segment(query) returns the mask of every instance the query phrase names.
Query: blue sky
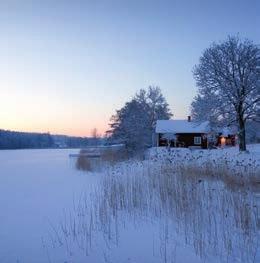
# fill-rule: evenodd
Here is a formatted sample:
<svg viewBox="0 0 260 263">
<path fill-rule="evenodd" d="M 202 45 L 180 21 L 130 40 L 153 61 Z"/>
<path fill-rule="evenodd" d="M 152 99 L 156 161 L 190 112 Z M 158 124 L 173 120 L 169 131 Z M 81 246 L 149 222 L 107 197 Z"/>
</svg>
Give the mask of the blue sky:
<svg viewBox="0 0 260 263">
<path fill-rule="evenodd" d="M 102 132 L 106 129 L 110 116 L 128 100 L 138 90 L 154 84 L 160 86 L 171 107 L 175 118 L 185 118 L 189 113 L 189 106 L 196 93 L 196 88 L 192 73 L 192 69 L 205 49 L 214 41 L 224 40 L 229 34 L 248 38 L 260 44 L 260 1 L 209 1 L 140 1 L 73 1 L 1 0 L 0 5 L 0 30 L 1 34 L 0 49 L 0 128 L 29 131 L 38 131 L 76 135 L 88 135 L 94 126 Z"/>
</svg>

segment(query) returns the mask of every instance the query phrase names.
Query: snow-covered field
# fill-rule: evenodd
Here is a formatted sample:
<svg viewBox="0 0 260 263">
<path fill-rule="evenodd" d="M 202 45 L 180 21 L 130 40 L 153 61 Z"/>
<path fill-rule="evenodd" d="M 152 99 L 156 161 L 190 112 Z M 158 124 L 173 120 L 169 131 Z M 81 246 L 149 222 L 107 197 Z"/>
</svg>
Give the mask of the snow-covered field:
<svg viewBox="0 0 260 263">
<path fill-rule="evenodd" d="M 74 160 L 69 158 L 69 154 L 78 152 L 78 150 L 32 150 L 0 151 L 0 258 L 0 263 L 15 262 L 86 262 L 97 263 L 106 262 L 117 263 L 130 262 L 134 263 L 187 262 L 258 262 L 257 238 L 258 232 L 257 223 L 259 211 L 259 199 L 258 194 L 243 190 L 230 190 L 220 183 L 204 181 L 200 182 L 171 176 L 158 163 L 161 159 L 168 158 L 167 153 L 160 149 L 156 156 L 157 160 L 154 163 L 155 153 L 151 154 L 151 159 L 143 162 L 128 162 L 105 169 L 104 173 L 84 172 L 75 169 Z M 206 152 L 215 159 L 224 155 L 233 160 L 246 163 L 254 161 L 258 166 L 260 149 L 258 145 L 250 147 L 250 153 L 245 155 L 234 153 L 235 149 Z M 181 148 L 181 155 L 187 155 Z M 195 154 L 201 154 L 198 150 Z"/>
<path fill-rule="evenodd" d="M 240 169 L 241 167 L 245 167 L 252 164 L 255 168 L 260 168 L 260 144 L 252 144 L 247 146 L 247 152 L 243 153 L 239 152 L 238 147 L 231 147 L 215 149 L 207 150 L 202 150 L 196 149 L 192 150 L 185 148 L 170 148 L 170 151 L 164 147 L 154 148 L 150 149 L 148 155 L 150 159 L 163 160 L 169 160 L 177 162 L 181 162 L 185 164 L 193 163 L 196 165 L 203 165 L 210 162 L 211 163 L 215 162 L 217 165 L 226 164 L 229 168 Z"/>
</svg>

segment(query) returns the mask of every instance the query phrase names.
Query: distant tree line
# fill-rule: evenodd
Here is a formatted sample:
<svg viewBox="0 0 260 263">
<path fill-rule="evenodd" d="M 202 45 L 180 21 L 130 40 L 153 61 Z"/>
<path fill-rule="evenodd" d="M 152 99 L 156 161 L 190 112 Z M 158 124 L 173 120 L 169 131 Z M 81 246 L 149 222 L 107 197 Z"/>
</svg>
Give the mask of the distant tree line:
<svg viewBox="0 0 260 263">
<path fill-rule="evenodd" d="M 105 143 L 105 139 L 100 136 L 98 136 L 91 134 L 91 137 L 80 137 L 61 135 L 52 135 L 52 136 L 54 140 L 54 147 L 57 148 L 82 148 L 90 146 L 97 146 L 102 145 Z"/>
<path fill-rule="evenodd" d="M 102 138 L 83 137 L 79 137 L 60 135 L 52 135 L 49 133 L 39 133 L 21 132 L 4 130 L 0 130 L 0 149 L 29 149 L 52 148 L 81 148 L 94 145 L 96 146 L 104 143 Z"/>
<path fill-rule="evenodd" d="M 54 141 L 52 137 L 49 133 L 35 133 L 17 132 L 4 130 L 0 130 L 0 149 L 13 149 L 34 148 L 50 148 L 54 147 Z"/>
</svg>

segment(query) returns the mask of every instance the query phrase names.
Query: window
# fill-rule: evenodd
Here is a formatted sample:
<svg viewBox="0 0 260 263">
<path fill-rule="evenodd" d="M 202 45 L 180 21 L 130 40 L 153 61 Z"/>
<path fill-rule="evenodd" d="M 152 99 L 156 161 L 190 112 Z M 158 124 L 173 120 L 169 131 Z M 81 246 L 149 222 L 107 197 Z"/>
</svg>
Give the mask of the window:
<svg viewBox="0 0 260 263">
<path fill-rule="evenodd" d="M 194 144 L 197 145 L 201 145 L 201 137 L 194 137 Z"/>
</svg>

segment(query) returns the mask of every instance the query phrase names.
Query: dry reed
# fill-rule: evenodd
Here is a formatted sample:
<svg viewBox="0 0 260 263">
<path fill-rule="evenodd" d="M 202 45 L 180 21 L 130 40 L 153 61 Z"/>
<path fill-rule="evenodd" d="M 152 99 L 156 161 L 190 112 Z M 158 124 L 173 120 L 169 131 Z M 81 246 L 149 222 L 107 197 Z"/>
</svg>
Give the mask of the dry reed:
<svg viewBox="0 0 260 263">
<path fill-rule="evenodd" d="M 78 157 L 77 158 L 76 163 L 76 167 L 78 170 L 91 171 L 92 171 L 91 162 L 91 160 L 86 156 L 85 155 L 85 151 L 83 150 L 81 150 Z"/>
<path fill-rule="evenodd" d="M 232 262 L 236 260 L 243 262 L 254 262 L 258 247 L 256 234 L 258 227 L 258 218 L 255 199 L 252 192 L 246 188 L 231 190 L 223 185 L 245 185 L 250 186 L 251 182 L 255 183 L 258 179 L 257 171 L 247 170 L 247 174 L 236 173 L 229 169 L 227 165 L 218 165 L 208 164 L 204 166 L 184 165 L 180 163 L 146 161 L 142 162 L 127 161 L 108 168 L 105 175 L 90 198 L 86 196 L 78 202 L 70 216 L 64 216 L 58 232 L 59 241 L 61 239 L 68 252 L 68 257 L 71 253 L 71 247 L 76 245 L 88 255 L 97 234 L 101 232 L 108 248 L 113 244 L 119 244 L 119 230 L 125 225 L 132 222 L 144 223 L 148 221 L 158 223 L 162 232 L 160 239 L 161 262 L 170 262 L 171 255 L 170 244 L 174 242 L 177 233 L 182 236 L 185 243 L 191 245 L 197 255 L 206 261 L 209 254 L 213 255 L 221 260 Z M 103 158 L 115 162 L 110 152 Z M 244 180 L 246 176 L 250 176 L 250 180 Z"/>
</svg>

